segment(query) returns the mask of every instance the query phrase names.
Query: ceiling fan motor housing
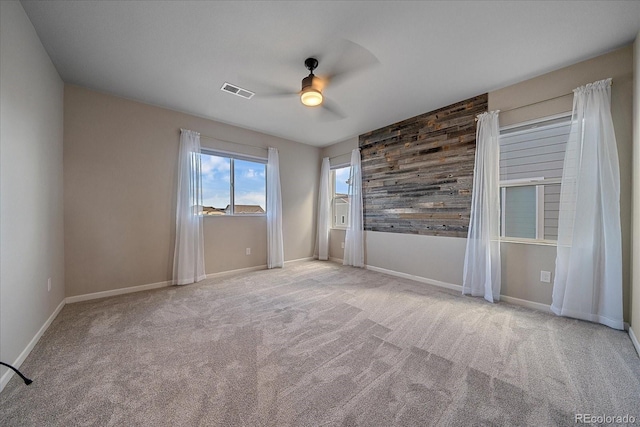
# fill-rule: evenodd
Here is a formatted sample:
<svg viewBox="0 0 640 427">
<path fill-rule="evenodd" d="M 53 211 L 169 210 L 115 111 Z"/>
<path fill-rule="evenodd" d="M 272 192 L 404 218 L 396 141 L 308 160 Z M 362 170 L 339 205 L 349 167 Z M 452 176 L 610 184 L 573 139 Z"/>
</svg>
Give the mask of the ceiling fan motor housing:
<svg viewBox="0 0 640 427">
<path fill-rule="evenodd" d="M 302 85 L 301 85 L 303 90 L 308 87 L 314 87 L 315 89 L 314 82 L 315 75 L 311 74 L 310 75 L 302 79 Z"/>
<path fill-rule="evenodd" d="M 302 88 L 300 95 L 301 102 L 306 106 L 311 107 L 319 106 L 323 101 L 322 93 L 315 83 L 316 82 L 313 70 L 317 67 L 318 63 L 317 59 L 313 58 L 307 58 L 305 61 L 305 65 L 310 72 L 310 74 L 302 80 Z"/>
</svg>

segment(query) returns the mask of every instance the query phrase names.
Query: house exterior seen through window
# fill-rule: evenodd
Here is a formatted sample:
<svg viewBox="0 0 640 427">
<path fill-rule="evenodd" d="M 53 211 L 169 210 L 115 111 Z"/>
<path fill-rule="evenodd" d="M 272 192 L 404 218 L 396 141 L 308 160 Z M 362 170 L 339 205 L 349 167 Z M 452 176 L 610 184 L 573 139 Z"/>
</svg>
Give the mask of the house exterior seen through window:
<svg viewBox="0 0 640 427">
<path fill-rule="evenodd" d="M 509 239 L 543 241 L 557 241 L 560 190 L 565 150 L 571 127 L 571 116 L 563 115 L 501 129 L 500 136 L 501 233 L 501 237 Z"/>
<path fill-rule="evenodd" d="M 241 156 L 225 155 L 210 153 L 205 151 L 201 155 L 201 168 L 203 203 L 201 214 L 206 215 L 217 215 L 266 214 L 266 161 L 247 159 Z"/>
<path fill-rule="evenodd" d="M 333 216 L 332 226 L 335 228 L 347 228 L 349 221 L 349 208 L 350 206 L 348 194 L 348 190 L 350 174 L 350 166 L 333 169 L 331 172 L 332 180 L 332 210 Z"/>
</svg>

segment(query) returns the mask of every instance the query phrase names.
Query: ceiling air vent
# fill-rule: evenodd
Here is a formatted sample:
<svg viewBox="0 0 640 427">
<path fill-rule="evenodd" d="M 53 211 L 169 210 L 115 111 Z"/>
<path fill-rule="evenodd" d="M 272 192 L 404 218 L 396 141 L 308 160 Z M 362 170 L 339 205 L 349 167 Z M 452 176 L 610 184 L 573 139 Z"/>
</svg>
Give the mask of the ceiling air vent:
<svg viewBox="0 0 640 427">
<path fill-rule="evenodd" d="M 221 90 L 247 99 L 251 99 L 254 95 L 254 93 L 245 89 L 239 87 L 225 82 L 221 88 Z"/>
</svg>

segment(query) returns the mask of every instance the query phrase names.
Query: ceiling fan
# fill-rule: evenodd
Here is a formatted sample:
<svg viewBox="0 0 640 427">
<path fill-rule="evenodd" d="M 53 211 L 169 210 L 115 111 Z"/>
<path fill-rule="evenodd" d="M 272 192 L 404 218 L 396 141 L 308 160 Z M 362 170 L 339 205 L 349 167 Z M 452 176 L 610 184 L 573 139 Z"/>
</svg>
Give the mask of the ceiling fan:
<svg viewBox="0 0 640 427">
<path fill-rule="evenodd" d="M 335 76 L 329 75 L 322 77 L 314 75 L 314 70 L 319 66 L 319 62 L 315 57 L 310 57 L 305 60 L 304 65 L 310 72 L 308 76 L 302 79 L 301 87 L 301 91 L 297 93 L 302 104 L 307 107 L 320 107 L 322 112 L 322 117 L 326 120 L 340 120 L 347 117 L 339 107 L 324 96 L 322 92 L 325 87 Z"/>
<path fill-rule="evenodd" d="M 300 91 L 294 92 L 289 89 L 268 84 L 254 82 L 253 86 L 261 87 L 265 90 L 256 90 L 256 98 L 260 99 L 288 97 L 298 97 L 303 105 L 319 112 L 320 120 L 339 120 L 347 117 L 343 111 L 323 93 L 327 87 L 336 85 L 353 76 L 378 64 L 378 60 L 370 51 L 356 43 L 343 39 L 337 43 L 333 43 L 327 54 L 318 56 L 314 55 L 307 58 L 303 63 L 310 74 L 302 79 Z M 319 75 L 314 74 L 320 63 L 318 58 L 323 59 L 323 73 Z"/>
</svg>

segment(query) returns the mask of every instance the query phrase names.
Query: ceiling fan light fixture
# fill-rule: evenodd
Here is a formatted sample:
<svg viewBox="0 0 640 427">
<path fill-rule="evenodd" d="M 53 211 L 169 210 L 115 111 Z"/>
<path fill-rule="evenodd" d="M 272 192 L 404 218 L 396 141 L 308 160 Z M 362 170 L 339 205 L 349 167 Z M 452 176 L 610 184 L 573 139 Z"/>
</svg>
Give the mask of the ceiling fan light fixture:
<svg viewBox="0 0 640 427">
<path fill-rule="evenodd" d="M 302 103 L 306 106 L 312 107 L 320 105 L 323 101 L 323 96 L 321 92 L 311 86 L 306 86 L 308 87 L 303 88 L 300 94 L 300 98 Z"/>
</svg>

